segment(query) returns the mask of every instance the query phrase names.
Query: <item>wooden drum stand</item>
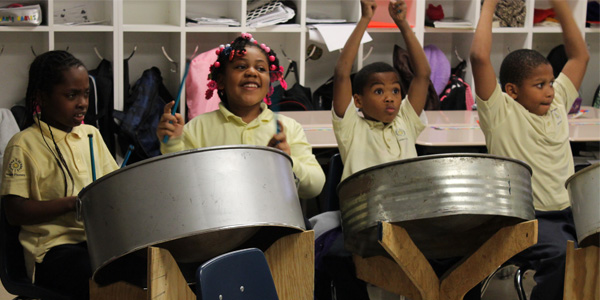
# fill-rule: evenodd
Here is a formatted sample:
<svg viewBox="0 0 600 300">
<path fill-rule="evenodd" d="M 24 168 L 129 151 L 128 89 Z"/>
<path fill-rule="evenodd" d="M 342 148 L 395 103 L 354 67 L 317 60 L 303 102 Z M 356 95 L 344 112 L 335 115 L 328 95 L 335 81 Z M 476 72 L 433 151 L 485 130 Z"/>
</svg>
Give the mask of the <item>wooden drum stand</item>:
<svg viewBox="0 0 600 300">
<path fill-rule="evenodd" d="M 314 281 L 314 231 L 306 231 L 288 235 L 281 238 L 274 243 L 264 252 L 272 274 L 279 298 L 283 300 L 308 300 L 313 299 Z M 90 279 L 90 300 L 179 300 L 197 300 L 196 295 L 189 287 L 176 262 L 168 250 L 155 247 L 148 247 L 148 290 L 123 282 L 119 282 L 101 287 Z"/>
<path fill-rule="evenodd" d="M 441 278 L 437 277 L 433 269 L 423 254 L 415 245 L 405 229 L 387 222 L 382 222 L 380 228 L 380 243 L 393 260 L 383 256 L 364 258 L 354 254 L 357 277 L 369 283 L 394 293 L 405 296 L 413 300 L 457 300 L 462 299 L 466 293 L 514 255 L 537 243 L 537 219 L 510 226 L 503 227 L 472 254 L 467 256 L 448 271 Z"/>
</svg>

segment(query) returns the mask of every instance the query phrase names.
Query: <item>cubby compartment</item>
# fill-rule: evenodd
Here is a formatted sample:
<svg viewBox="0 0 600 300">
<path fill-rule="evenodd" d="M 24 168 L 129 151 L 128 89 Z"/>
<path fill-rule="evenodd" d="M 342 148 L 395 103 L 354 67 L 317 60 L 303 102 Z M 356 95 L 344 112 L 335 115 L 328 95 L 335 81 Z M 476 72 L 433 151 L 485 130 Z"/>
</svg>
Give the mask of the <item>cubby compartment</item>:
<svg viewBox="0 0 600 300">
<path fill-rule="evenodd" d="M 240 23 L 237 27 L 241 27 L 242 19 L 245 18 L 245 13 L 242 12 L 242 0 L 221 1 L 221 0 L 186 0 L 185 17 L 188 18 L 198 18 L 202 17 L 207 18 L 223 18 L 232 19 Z M 200 25 L 198 27 L 214 27 L 221 28 L 225 26 L 221 25 Z"/>
<path fill-rule="evenodd" d="M 437 7 L 441 5 L 442 11 L 443 9 L 444 20 L 454 19 L 467 21 L 471 23 L 471 27 L 467 28 L 463 28 L 460 30 L 471 30 L 476 27 L 479 6 L 477 1 L 465 0 L 433 0 L 435 1 L 426 0 L 425 5 L 423 13 L 426 14 L 428 8 L 431 6 Z M 427 30 L 432 30 L 435 28 L 428 27 Z"/>
<path fill-rule="evenodd" d="M 424 39 L 423 47 L 430 45 L 433 45 L 441 50 L 444 54 L 449 63 L 451 68 L 455 68 L 457 66 L 463 61 L 469 58 L 470 47 L 473 39 L 473 33 L 469 32 L 464 32 L 460 33 L 426 33 Z M 466 67 L 465 74 L 463 79 L 470 83 L 472 80 L 472 75 L 471 68 Z M 436 65 L 430 65 L 432 72 L 436 71 Z"/>
<path fill-rule="evenodd" d="M 94 69 L 100 62 L 103 58 L 114 63 L 113 49 L 114 43 L 114 37 L 112 32 L 56 32 L 54 37 L 55 43 L 55 49 L 66 50 L 83 62 L 88 69 Z"/>
<path fill-rule="evenodd" d="M 53 13 L 54 18 L 53 20 L 55 25 L 113 25 L 113 1 L 107 1 L 98 0 L 90 1 L 75 1 L 57 0 L 54 2 Z"/>
<path fill-rule="evenodd" d="M 491 54 L 490 56 L 494 70 L 497 76 L 498 76 L 501 64 L 503 60 L 510 52 L 521 49 L 525 48 L 529 49 L 531 44 L 530 35 L 525 33 L 494 33 L 491 50 Z"/>
<path fill-rule="evenodd" d="M 181 40 L 181 33 L 157 32 L 127 32 L 123 34 L 123 58 L 131 57 L 128 62 L 129 70 L 129 82 L 132 87 L 135 83 L 142 75 L 144 71 L 152 67 L 157 67 L 160 71 L 163 79 L 163 83 L 173 97 L 176 97 L 184 66 L 181 65 L 181 52 L 180 48 Z"/>
<path fill-rule="evenodd" d="M 28 75 L 29 67 L 35 58 L 35 56 L 45 52 L 49 50 L 49 37 L 47 32 L 0 32 L 0 71 L 0 82 L 2 83 L 0 97 L 0 107 L 9 108 L 18 102 L 25 98 L 26 91 L 28 80 Z"/>
<path fill-rule="evenodd" d="M 123 10 L 123 25 L 168 25 L 179 26 L 183 24 L 185 16 L 181 16 L 181 1 L 163 0 L 122 0 Z"/>
<path fill-rule="evenodd" d="M 596 89 L 600 86 L 600 33 L 586 33 L 585 35 L 589 53 L 590 53 L 590 59 L 588 64 L 586 73 L 580 90 L 582 98 L 583 105 L 590 105 L 592 104 Z"/>
<path fill-rule="evenodd" d="M 306 0 L 306 17 L 314 19 L 340 19 L 345 20 L 348 22 L 356 22 L 360 16 L 360 7 L 359 3 L 350 2 L 346 0 Z"/>
</svg>

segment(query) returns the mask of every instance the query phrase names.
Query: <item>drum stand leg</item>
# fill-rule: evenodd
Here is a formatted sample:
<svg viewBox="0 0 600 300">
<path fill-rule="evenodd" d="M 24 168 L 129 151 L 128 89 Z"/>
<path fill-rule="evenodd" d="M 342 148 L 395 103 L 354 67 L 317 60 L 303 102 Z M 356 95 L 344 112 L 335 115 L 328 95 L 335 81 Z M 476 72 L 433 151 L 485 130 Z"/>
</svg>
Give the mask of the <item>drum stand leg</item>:
<svg viewBox="0 0 600 300">
<path fill-rule="evenodd" d="M 265 256 L 270 267 L 279 298 L 283 300 L 306 300 L 313 299 L 314 281 L 314 231 L 306 231 L 298 233 L 291 234 L 281 238 L 271 245 L 265 252 Z M 123 282 L 119 282 L 101 287 L 90 279 L 90 300 L 143 300 L 147 299 L 158 300 L 196 300 L 196 295 L 189 287 L 176 262 L 168 250 L 155 247 L 148 247 L 148 290 L 146 291 L 139 287 Z"/>
<path fill-rule="evenodd" d="M 563 299 L 568 300 L 600 300 L 600 247 L 592 245 L 579 249 L 575 249 L 574 242 L 568 241 L 567 246 L 565 280 Z"/>
<path fill-rule="evenodd" d="M 265 256 L 269 265 L 277 291 L 280 300 L 312 300 L 314 288 L 314 231 L 311 230 L 288 235 L 279 239 L 268 248 L 265 252 Z"/>
<path fill-rule="evenodd" d="M 354 256 L 358 278 L 394 293 L 405 296 L 414 300 L 458 300 L 463 299 L 464 295 L 479 282 L 484 279 L 508 259 L 537 242 L 537 219 L 502 228 L 472 254 L 461 261 L 439 279 L 423 254 L 416 246 L 406 231 L 401 227 L 382 221 L 380 228 L 380 243 L 396 263 L 394 264 L 390 259 L 381 256 L 368 258 L 363 258 L 357 255 Z"/>
</svg>

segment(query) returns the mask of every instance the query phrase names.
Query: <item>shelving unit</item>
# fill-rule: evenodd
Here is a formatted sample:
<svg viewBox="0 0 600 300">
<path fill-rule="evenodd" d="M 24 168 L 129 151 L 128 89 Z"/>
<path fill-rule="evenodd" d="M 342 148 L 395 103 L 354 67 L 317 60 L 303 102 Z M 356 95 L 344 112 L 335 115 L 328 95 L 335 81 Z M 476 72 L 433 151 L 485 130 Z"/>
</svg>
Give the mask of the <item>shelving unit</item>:
<svg viewBox="0 0 600 300">
<path fill-rule="evenodd" d="M 339 0 L 293 0 L 297 9 L 294 23 L 260 28 L 248 27 L 244 18 L 250 5 L 244 0 L 67 0 L 42 0 L 23 3 L 39 3 L 43 10 L 43 24 L 36 27 L 18 27 L 0 26 L 0 47 L 5 48 L 0 58 L 0 80 L 1 84 L 0 107 L 8 108 L 24 98 L 28 75 L 28 67 L 34 57 L 31 48 L 37 54 L 54 49 L 67 49 L 84 62 L 89 69 L 94 69 L 100 61 L 94 50 L 113 63 L 115 100 L 115 108 L 122 108 L 124 90 L 123 59 L 129 57 L 135 47 L 137 50 L 129 62 L 129 80 L 132 85 L 146 69 L 155 66 L 160 69 L 165 83 L 172 95 L 176 95 L 187 57 L 191 56 L 197 45 L 199 52 L 207 51 L 235 38 L 241 32 L 251 32 L 257 40 L 275 49 L 283 66 L 287 68 L 288 63 L 282 52 L 297 62 L 300 83 L 314 90 L 332 76 L 339 52 L 328 52 L 326 46 L 317 44 L 325 51 L 319 60 L 306 60 L 306 47 L 314 42 L 309 39 L 309 27 L 306 23 L 307 16 L 316 16 L 345 19 L 349 22 L 356 22 L 360 16 L 359 1 Z M 442 5 L 445 15 L 463 18 L 472 22 L 474 28 L 479 17 L 481 5 L 480 0 L 408 0 L 409 22 L 422 45 L 434 44 L 445 53 L 452 66 L 459 63 L 459 57 L 467 58 L 475 29 L 437 29 L 424 26 L 425 12 L 429 4 Z M 535 49 L 546 55 L 554 47 L 562 43 L 560 28 L 541 28 L 533 26 L 533 8 L 550 8 L 549 0 L 526 0 L 527 14 L 525 25 L 519 28 L 494 28 L 492 61 L 497 72 L 503 57 L 510 51 L 521 48 Z M 600 82 L 600 28 L 585 28 L 585 13 L 588 0 L 570 0 L 569 4 L 589 46 L 591 58 L 581 91 L 584 105 L 590 105 L 593 93 Z M 393 44 L 405 47 L 397 28 L 385 29 L 368 29 L 373 41 L 361 46 L 355 68 L 376 61 L 392 62 Z M 76 6 L 85 8 L 90 21 L 104 21 L 100 24 L 72 26 L 64 24 L 64 18 L 54 16 L 55 11 Z M 240 27 L 186 26 L 186 15 L 213 17 L 222 16 L 239 20 Z M 374 19 L 380 21 L 392 21 L 387 14 L 387 0 L 377 0 L 378 6 Z M 466 82 L 473 83 L 470 68 L 467 68 Z M 176 68 L 163 54 L 162 48 L 176 63 Z M 0 0 L 0 6 L 3 7 L 15 1 Z M 295 81 L 292 75 L 286 79 L 292 85 Z"/>
</svg>

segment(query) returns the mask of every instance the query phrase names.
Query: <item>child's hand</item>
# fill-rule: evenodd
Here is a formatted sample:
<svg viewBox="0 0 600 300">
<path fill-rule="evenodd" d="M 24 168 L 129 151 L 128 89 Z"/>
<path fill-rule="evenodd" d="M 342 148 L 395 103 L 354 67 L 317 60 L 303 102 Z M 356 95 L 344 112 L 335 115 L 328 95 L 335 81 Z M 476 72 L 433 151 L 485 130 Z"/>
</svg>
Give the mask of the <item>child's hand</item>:
<svg viewBox="0 0 600 300">
<path fill-rule="evenodd" d="M 291 152 L 289 144 L 287 142 L 285 133 L 284 128 L 281 122 L 277 121 L 279 128 L 280 128 L 279 133 L 275 134 L 271 140 L 269 142 L 267 146 L 269 147 L 273 147 L 279 149 L 283 151 L 289 155 L 291 155 Z"/>
<path fill-rule="evenodd" d="M 389 13 L 391 17 L 395 22 L 397 24 L 406 20 L 407 8 L 407 6 L 404 0 L 390 0 L 388 7 Z"/>
<path fill-rule="evenodd" d="M 164 112 L 160 119 L 157 129 L 156 134 L 161 142 L 166 134 L 170 137 L 178 137 L 182 135 L 184 123 L 184 120 L 181 114 L 177 113 L 173 116 L 171 113 L 171 110 L 176 102 L 172 101 L 164 106 Z"/>
<path fill-rule="evenodd" d="M 373 17 L 375 10 L 377 6 L 375 0 L 362 0 L 360 1 L 361 5 L 361 11 L 362 17 L 364 17 L 370 19 Z"/>
</svg>

